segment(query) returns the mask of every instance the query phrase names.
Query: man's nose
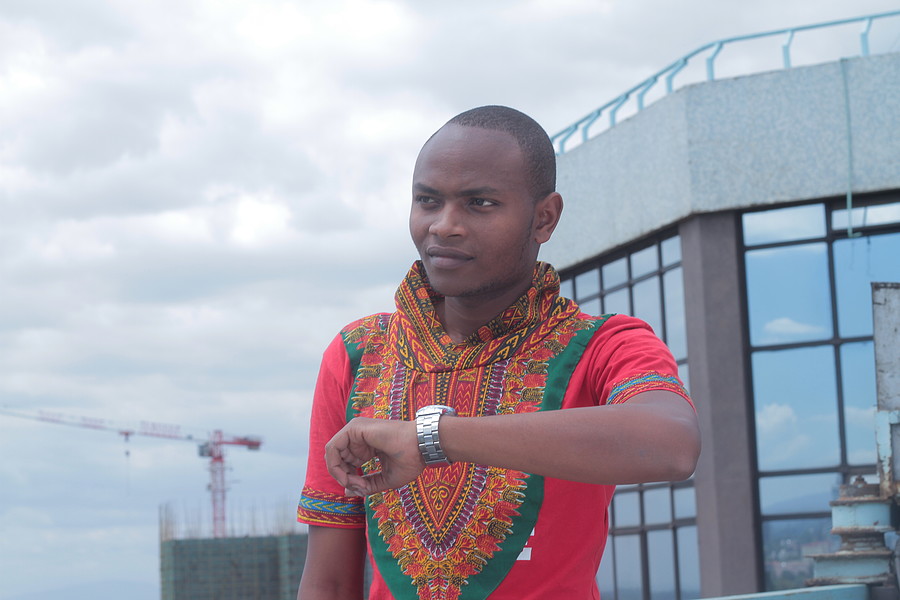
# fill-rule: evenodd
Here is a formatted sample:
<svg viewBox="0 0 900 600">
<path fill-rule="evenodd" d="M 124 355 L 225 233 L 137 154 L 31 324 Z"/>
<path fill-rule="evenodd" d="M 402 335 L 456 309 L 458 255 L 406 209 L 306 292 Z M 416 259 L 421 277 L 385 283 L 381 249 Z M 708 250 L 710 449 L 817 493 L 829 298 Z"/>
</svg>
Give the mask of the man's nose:
<svg viewBox="0 0 900 600">
<path fill-rule="evenodd" d="M 461 209 L 455 206 L 451 203 L 447 203 L 435 214 L 433 219 L 429 226 L 429 233 L 441 237 L 448 237 L 461 235 L 465 232 L 464 221 L 464 216 Z"/>
</svg>

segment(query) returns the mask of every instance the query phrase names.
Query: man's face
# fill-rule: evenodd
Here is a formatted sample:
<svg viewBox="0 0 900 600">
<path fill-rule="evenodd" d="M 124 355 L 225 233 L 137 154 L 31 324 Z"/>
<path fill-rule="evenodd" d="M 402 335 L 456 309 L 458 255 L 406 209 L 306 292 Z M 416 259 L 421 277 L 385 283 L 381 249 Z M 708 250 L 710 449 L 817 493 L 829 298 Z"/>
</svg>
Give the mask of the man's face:
<svg viewBox="0 0 900 600">
<path fill-rule="evenodd" d="M 510 302 L 530 284 L 540 242 L 545 241 L 535 230 L 535 204 L 529 189 L 524 156 L 515 139 L 505 132 L 453 125 L 446 125 L 428 141 L 420 153 L 414 171 L 410 230 L 432 287 L 444 296 L 488 300 L 511 294 Z"/>
</svg>

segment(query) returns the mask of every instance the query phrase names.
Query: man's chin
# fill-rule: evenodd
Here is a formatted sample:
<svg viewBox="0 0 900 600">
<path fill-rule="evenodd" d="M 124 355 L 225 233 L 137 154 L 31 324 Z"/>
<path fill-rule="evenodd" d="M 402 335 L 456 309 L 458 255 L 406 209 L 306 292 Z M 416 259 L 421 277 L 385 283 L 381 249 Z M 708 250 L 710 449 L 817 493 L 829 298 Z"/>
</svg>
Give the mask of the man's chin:
<svg viewBox="0 0 900 600">
<path fill-rule="evenodd" d="M 443 297 L 464 297 L 472 295 L 473 290 L 471 286 L 467 286 L 451 279 L 446 277 L 433 277 L 429 276 L 429 285 L 434 292 Z"/>
<path fill-rule="evenodd" d="M 447 282 L 443 282 L 439 279 L 435 280 L 429 276 L 429 284 L 432 290 L 437 294 L 443 297 L 455 297 L 461 295 L 461 290 L 456 286 Z"/>
<path fill-rule="evenodd" d="M 481 298 L 488 300 L 503 294 L 509 289 L 515 286 L 514 282 L 496 279 L 477 281 L 456 270 L 448 272 L 429 266 L 426 261 L 425 270 L 429 285 L 434 292 L 445 298 Z"/>
<path fill-rule="evenodd" d="M 453 273 L 447 273 L 446 271 L 436 268 L 428 262 L 424 260 L 425 274 L 432 290 L 440 295 L 453 297 L 465 293 L 461 290 L 471 286 L 466 286 L 465 282 L 459 280 L 462 278 Z"/>
</svg>

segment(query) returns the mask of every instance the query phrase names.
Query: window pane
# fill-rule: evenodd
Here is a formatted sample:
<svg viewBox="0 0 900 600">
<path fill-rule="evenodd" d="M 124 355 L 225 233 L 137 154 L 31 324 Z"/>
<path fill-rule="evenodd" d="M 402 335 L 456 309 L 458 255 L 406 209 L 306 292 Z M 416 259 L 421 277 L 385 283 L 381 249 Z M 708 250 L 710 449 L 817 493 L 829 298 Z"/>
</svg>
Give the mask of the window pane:
<svg viewBox="0 0 900 600">
<path fill-rule="evenodd" d="M 864 464 L 876 463 L 876 447 L 874 437 L 874 417 L 876 405 L 875 362 L 873 345 L 872 341 L 841 345 L 841 354 L 842 385 L 848 462 L 855 465 Z"/>
<path fill-rule="evenodd" d="M 613 495 L 613 522 L 615 528 L 640 525 L 640 513 L 638 501 L 638 492 L 632 492 L 624 493 L 618 492 Z"/>
<path fill-rule="evenodd" d="M 767 243 L 780 242 L 821 237 L 825 236 L 825 219 L 824 206 L 820 204 L 777 209 L 766 211 L 747 213 L 743 214 L 743 231 L 745 244 L 749 246 Z"/>
<path fill-rule="evenodd" d="M 832 335 L 832 318 L 826 247 L 825 243 L 817 243 L 747 252 L 746 257 L 749 317 L 751 343 L 756 346 L 770 344 L 827 339 Z"/>
<path fill-rule="evenodd" d="M 599 293 L 600 289 L 599 273 L 595 269 L 576 276 L 575 281 L 575 286 L 577 294 L 577 300 L 579 300 Z"/>
<path fill-rule="evenodd" d="M 813 577 L 813 562 L 809 555 L 819 553 L 827 553 L 836 550 L 839 543 L 838 537 L 830 535 L 831 518 L 822 519 L 804 519 L 771 521 L 763 523 L 763 541 L 766 587 L 768 591 L 799 588 L 805 587 L 805 580 Z"/>
<path fill-rule="evenodd" d="M 567 298 L 574 299 L 574 294 L 573 281 L 572 279 L 562 280 L 560 286 L 560 295 Z"/>
<path fill-rule="evenodd" d="M 674 236 L 661 242 L 661 248 L 663 264 L 665 266 L 677 263 L 681 261 L 681 247 L 680 236 Z"/>
<path fill-rule="evenodd" d="M 658 251 L 655 245 L 631 254 L 631 277 L 634 279 L 652 272 L 658 270 Z"/>
<path fill-rule="evenodd" d="M 627 265 L 625 257 L 602 266 L 603 285 L 604 289 L 608 289 L 624 283 L 628 280 Z"/>
<path fill-rule="evenodd" d="M 853 208 L 850 212 L 852 215 L 852 226 L 855 228 L 896 223 L 900 223 L 900 203 L 894 203 L 890 204 L 877 205 Z M 832 225 L 833 229 L 847 229 L 850 224 L 848 221 L 848 212 L 845 208 L 841 210 L 837 210 L 832 213 Z"/>
<path fill-rule="evenodd" d="M 836 473 L 760 478 L 759 484 L 761 513 L 765 515 L 784 514 L 821 511 L 827 513 L 830 509 L 829 502 L 837 498 L 841 477 Z"/>
<path fill-rule="evenodd" d="M 611 540 L 604 552 L 596 578 L 601 597 L 605 600 L 613 600 L 615 597 L 615 582 L 613 573 L 614 555 Z"/>
<path fill-rule="evenodd" d="M 598 315 L 602 314 L 601 309 L 600 298 L 595 298 L 585 302 L 580 302 L 579 305 L 582 311 L 587 314 L 592 315 Z"/>
<path fill-rule="evenodd" d="M 629 302 L 629 290 L 626 288 L 606 295 L 603 300 L 604 306 L 604 313 L 629 314 L 631 313 Z"/>
<path fill-rule="evenodd" d="M 652 327 L 654 332 L 659 336 L 663 336 L 662 325 L 661 305 L 660 284 L 657 276 L 634 285 L 633 290 L 634 316 L 635 316 L 645 321 Z"/>
<path fill-rule="evenodd" d="M 692 486 L 687 488 L 677 488 L 674 490 L 675 514 L 676 519 L 696 517 L 696 493 Z"/>
<path fill-rule="evenodd" d="M 672 517 L 669 488 L 657 488 L 644 491 L 644 519 L 645 523 L 667 523 L 672 521 Z"/>
<path fill-rule="evenodd" d="M 689 365 L 686 363 L 678 366 L 679 373 L 679 377 L 687 390 L 690 391 Z"/>
<path fill-rule="evenodd" d="M 663 278 L 666 323 L 665 340 L 677 361 L 687 357 L 683 279 L 682 269 L 680 267 L 664 273 Z"/>
<path fill-rule="evenodd" d="M 613 542 L 615 553 L 615 565 L 616 585 L 618 593 L 618 600 L 641 600 L 643 593 L 643 589 L 641 577 L 641 569 L 642 561 L 640 549 L 640 541 L 637 535 L 615 536 Z"/>
<path fill-rule="evenodd" d="M 655 600 L 674 600 L 676 596 L 675 589 L 675 573 L 674 546 L 672 532 L 668 530 L 648 531 L 648 551 L 651 597 Z"/>
<path fill-rule="evenodd" d="M 839 329 L 842 337 L 872 335 L 871 281 L 900 281 L 900 233 L 891 234 L 841 240 L 834 243 L 834 253 Z"/>
<path fill-rule="evenodd" d="M 755 352 L 752 356 L 752 375 L 756 416 L 759 469 L 768 470 L 837 465 L 839 458 L 839 444 L 837 420 L 836 382 L 833 350 L 829 345 L 771 352 Z"/>
<path fill-rule="evenodd" d="M 697 530 L 695 526 L 678 528 L 676 532 L 678 548 L 679 572 L 682 600 L 693 600 L 700 597 L 700 575 Z"/>
</svg>

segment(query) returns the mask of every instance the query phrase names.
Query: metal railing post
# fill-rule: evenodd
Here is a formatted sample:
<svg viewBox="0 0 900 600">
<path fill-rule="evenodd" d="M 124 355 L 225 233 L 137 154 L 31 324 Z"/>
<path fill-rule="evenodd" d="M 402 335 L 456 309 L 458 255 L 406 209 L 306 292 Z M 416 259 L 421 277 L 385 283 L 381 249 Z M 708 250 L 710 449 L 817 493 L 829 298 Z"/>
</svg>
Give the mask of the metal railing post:
<svg viewBox="0 0 900 600">
<path fill-rule="evenodd" d="M 787 41 L 783 44 L 782 48 L 783 60 L 784 68 L 787 69 L 791 68 L 791 59 L 790 54 L 791 46 L 795 32 L 792 28 L 789 33 Z"/>
</svg>

